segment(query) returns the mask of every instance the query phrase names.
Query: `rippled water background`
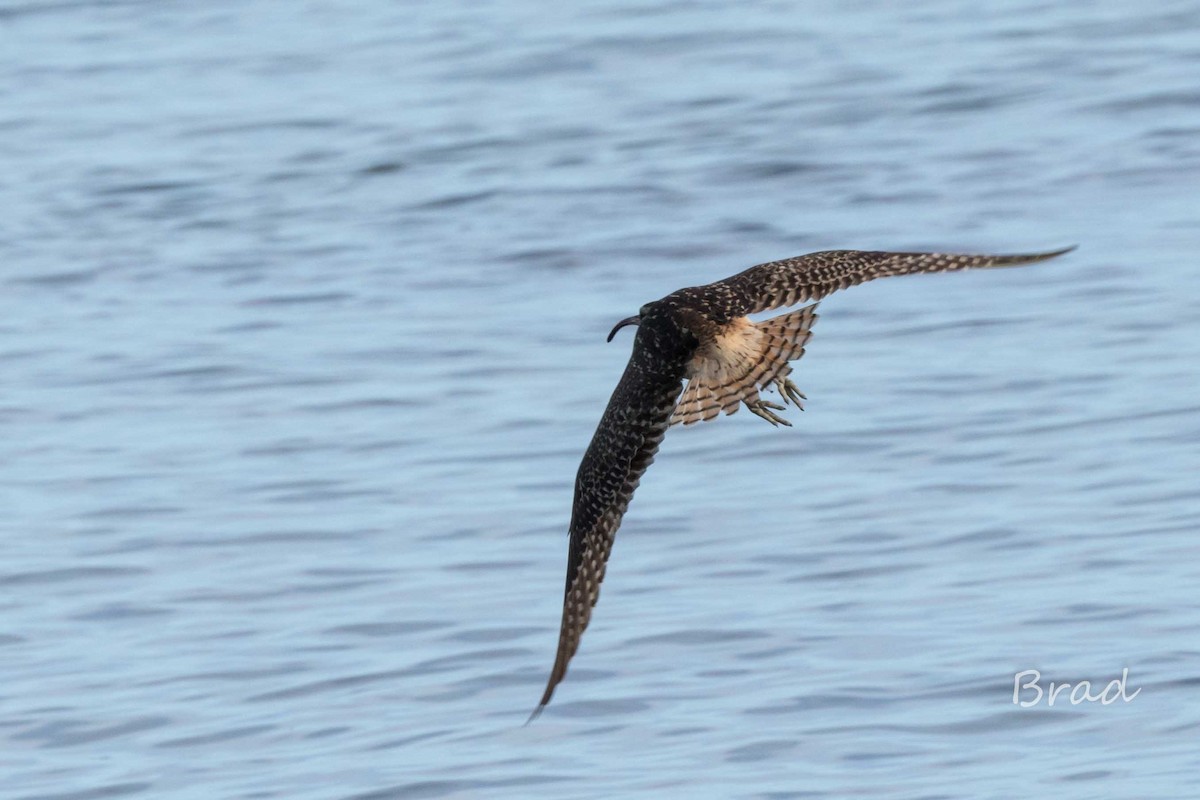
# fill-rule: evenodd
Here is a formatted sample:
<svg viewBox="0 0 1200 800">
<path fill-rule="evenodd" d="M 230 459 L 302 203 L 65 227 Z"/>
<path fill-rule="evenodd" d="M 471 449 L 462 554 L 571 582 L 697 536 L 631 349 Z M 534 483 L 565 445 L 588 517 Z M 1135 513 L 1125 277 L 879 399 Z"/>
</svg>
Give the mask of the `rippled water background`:
<svg viewBox="0 0 1200 800">
<path fill-rule="evenodd" d="M 635 3 L 609 0 L 571 4 L 0 3 L 0 485 L 0 784 L 4 798 L 359 798 L 696 796 L 749 798 L 1196 797 L 1200 791 L 1200 503 L 1197 499 L 1200 361 L 1200 5 L 1194 2 L 973 3 Z M 747 413 L 671 434 L 625 520 L 597 615 L 566 683 L 539 722 L 521 728 L 546 679 L 557 633 L 573 475 L 633 338 L 603 343 L 608 327 L 649 299 L 766 260 L 829 247 L 1019 251 L 1076 243 L 1077 253 L 1030 269 L 882 281 L 831 297 L 796 379 L 811 401 L 794 429 L 775 430 Z M 1131 704 L 1015 708 L 1013 673 L 1038 667 L 1047 681 L 1110 680 L 1130 668 Z"/>
</svg>

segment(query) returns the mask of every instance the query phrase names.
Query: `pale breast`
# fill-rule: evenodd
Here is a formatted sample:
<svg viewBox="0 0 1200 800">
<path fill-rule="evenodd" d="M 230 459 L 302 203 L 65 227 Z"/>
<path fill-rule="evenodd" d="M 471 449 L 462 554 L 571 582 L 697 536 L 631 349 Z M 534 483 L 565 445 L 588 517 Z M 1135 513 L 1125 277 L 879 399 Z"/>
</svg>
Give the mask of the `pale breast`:
<svg viewBox="0 0 1200 800">
<path fill-rule="evenodd" d="M 702 341 L 687 365 L 686 375 L 689 379 L 698 375 L 724 376 L 741 375 L 749 372 L 751 367 L 762 358 L 763 342 L 763 332 L 746 317 L 740 317 L 723 326 L 715 335 Z"/>
</svg>

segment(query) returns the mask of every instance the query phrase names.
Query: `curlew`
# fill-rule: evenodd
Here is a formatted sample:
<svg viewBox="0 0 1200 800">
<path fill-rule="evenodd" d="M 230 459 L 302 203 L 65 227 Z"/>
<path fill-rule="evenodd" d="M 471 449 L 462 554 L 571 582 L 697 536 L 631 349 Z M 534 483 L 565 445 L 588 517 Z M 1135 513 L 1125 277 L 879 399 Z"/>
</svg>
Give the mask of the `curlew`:
<svg viewBox="0 0 1200 800">
<path fill-rule="evenodd" d="M 675 424 L 689 425 L 734 412 L 742 405 L 774 425 L 791 425 L 778 413 L 791 403 L 802 409 L 803 395 L 790 378 L 790 362 L 801 358 L 816 320 L 816 303 L 760 322 L 752 322 L 747 315 L 816 300 L 845 287 L 888 276 L 1022 265 L 1050 259 L 1074 248 L 1019 255 L 977 255 L 859 251 L 826 251 L 758 265 L 719 282 L 679 290 L 641 307 L 638 314 L 618 322 L 607 337 L 609 342 L 624 326 L 637 325 L 631 357 L 585 453 L 576 476 L 563 611 L 555 661 L 544 693 L 530 720 L 544 710 L 577 650 L 595 606 L 616 532 L 639 481 L 652 461 L 668 428 Z M 780 403 L 764 400 L 759 393 L 773 387 L 779 394 Z"/>
</svg>

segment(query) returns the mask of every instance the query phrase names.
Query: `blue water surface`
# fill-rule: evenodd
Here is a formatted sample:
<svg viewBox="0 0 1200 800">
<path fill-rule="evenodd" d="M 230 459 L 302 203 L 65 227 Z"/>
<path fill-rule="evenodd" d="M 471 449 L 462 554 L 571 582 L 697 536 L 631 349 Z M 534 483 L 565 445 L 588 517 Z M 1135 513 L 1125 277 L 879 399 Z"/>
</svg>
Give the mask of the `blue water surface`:
<svg viewBox="0 0 1200 800">
<path fill-rule="evenodd" d="M 0 796 L 15 800 L 713 797 L 717 798 L 1200 797 L 1200 506 L 1196 486 L 1200 444 L 1200 7 L 1194 2 L 684 2 L 282 3 L 28 2 L 0 2 Z M 774 429 L 746 413 L 669 434 L 621 529 L 598 610 L 569 676 L 542 718 L 523 728 L 554 658 L 574 471 L 630 349 L 629 331 L 606 346 L 608 328 L 650 299 L 775 258 L 832 247 L 1020 252 L 1075 244 L 1076 253 L 1032 268 L 881 281 L 831 296 L 795 378 L 810 402 L 793 429 Z M 1048 681 L 1108 683 L 1128 669 L 1131 702 L 1014 706 L 1013 675 L 1034 668 Z"/>
</svg>

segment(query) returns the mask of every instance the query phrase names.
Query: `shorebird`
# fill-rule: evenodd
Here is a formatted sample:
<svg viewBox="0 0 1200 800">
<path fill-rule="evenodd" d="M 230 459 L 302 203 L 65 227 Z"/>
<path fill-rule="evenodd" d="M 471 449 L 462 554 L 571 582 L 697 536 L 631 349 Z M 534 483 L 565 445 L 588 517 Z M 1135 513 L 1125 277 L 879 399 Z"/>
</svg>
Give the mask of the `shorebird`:
<svg viewBox="0 0 1200 800">
<path fill-rule="evenodd" d="M 642 475 L 648 469 L 669 426 L 689 425 L 734 412 L 742 405 L 774 425 L 791 425 L 778 412 L 791 402 L 801 409 L 804 396 L 790 378 L 790 363 L 802 357 L 816 319 L 816 303 L 760 322 L 752 322 L 747 315 L 821 299 L 832 292 L 875 279 L 890 276 L 1022 265 L 1050 259 L 1074 249 L 1070 247 L 1050 252 L 1014 255 L 979 255 L 861 251 L 825 251 L 755 266 L 718 282 L 682 289 L 642 306 L 637 314 L 619 321 L 608 335 L 608 342 L 625 326 L 637 326 L 631 357 L 583 457 L 575 482 L 564 602 L 557 653 L 546 689 L 530 721 L 546 707 L 576 652 L 597 600 L 616 532 Z M 759 392 L 772 387 L 779 393 L 781 404 L 762 399 Z"/>
</svg>

